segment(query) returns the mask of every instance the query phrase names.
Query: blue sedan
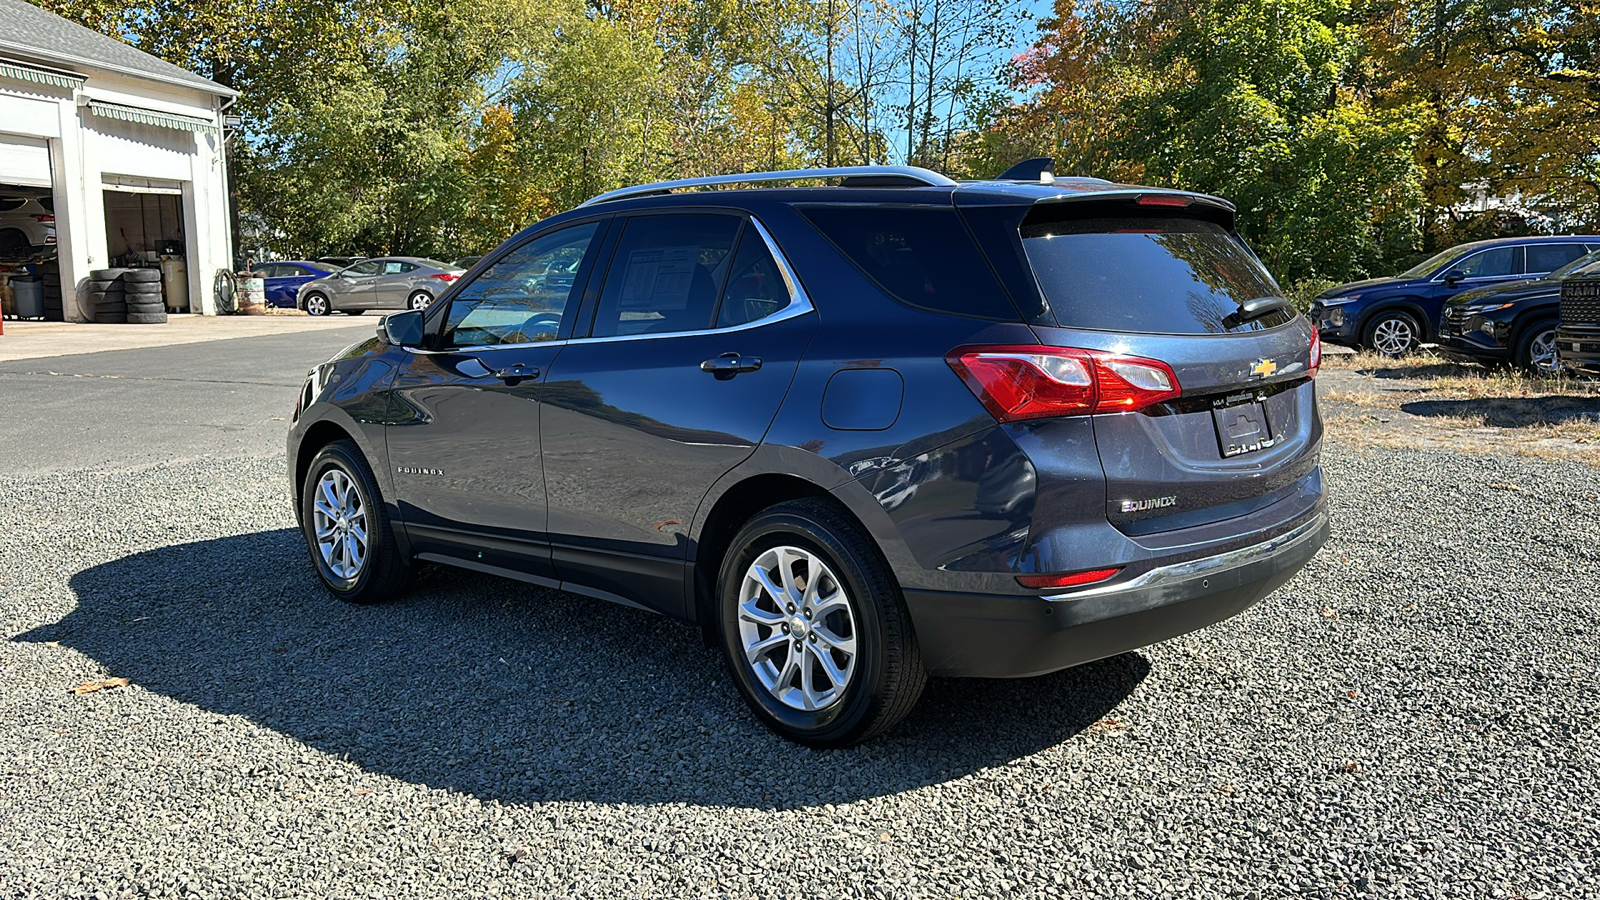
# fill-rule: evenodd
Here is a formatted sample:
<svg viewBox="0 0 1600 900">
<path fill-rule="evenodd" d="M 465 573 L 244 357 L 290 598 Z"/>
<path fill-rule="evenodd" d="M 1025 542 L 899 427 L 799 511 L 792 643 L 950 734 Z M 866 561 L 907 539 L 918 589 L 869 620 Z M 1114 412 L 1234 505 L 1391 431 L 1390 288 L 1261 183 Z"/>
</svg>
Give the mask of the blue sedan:
<svg viewBox="0 0 1600 900">
<path fill-rule="evenodd" d="M 297 294 L 302 285 L 330 274 L 338 268 L 322 262 L 294 261 L 282 261 L 258 265 L 252 274 L 265 280 L 265 301 L 268 306 L 295 309 Z"/>
</svg>

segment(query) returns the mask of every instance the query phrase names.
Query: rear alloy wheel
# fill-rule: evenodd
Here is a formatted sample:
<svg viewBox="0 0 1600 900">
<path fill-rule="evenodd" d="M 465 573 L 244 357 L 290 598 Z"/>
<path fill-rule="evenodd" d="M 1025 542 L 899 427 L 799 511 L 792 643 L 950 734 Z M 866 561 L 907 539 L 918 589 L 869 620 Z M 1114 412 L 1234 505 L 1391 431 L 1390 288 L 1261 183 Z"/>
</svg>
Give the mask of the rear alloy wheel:
<svg viewBox="0 0 1600 900">
<path fill-rule="evenodd" d="M 1389 311 L 1378 314 L 1368 326 L 1366 346 L 1385 356 L 1396 357 L 1415 351 L 1421 345 L 1422 331 L 1417 319 L 1409 313 L 1401 311 Z"/>
<path fill-rule="evenodd" d="M 719 600 L 724 649 L 739 689 L 751 708 L 768 726 L 792 740 L 818 747 L 851 747 L 896 725 L 913 708 L 927 678 L 903 599 L 884 562 L 871 551 L 872 541 L 855 523 L 827 501 L 803 500 L 773 506 L 752 518 L 736 536 L 721 568 Z"/>
<path fill-rule="evenodd" d="M 408 300 L 408 308 L 412 310 L 422 310 L 427 308 L 433 300 L 432 296 L 425 292 L 421 291 L 412 293 Z"/>
<path fill-rule="evenodd" d="M 1562 368 L 1557 355 L 1556 340 L 1557 323 L 1553 320 L 1536 323 L 1526 329 L 1520 337 L 1516 351 L 1516 364 L 1533 374 L 1545 377 L 1555 377 L 1559 375 Z"/>
<path fill-rule="evenodd" d="M 357 445 L 345 439 L 328 444 L 312 460 L 301 488 L 301 526 L 316 570 L 326 588 L 339 599 L 353 603 L 374 603 L 390 598 L 402 589 L 410 572 L 409 562 L 401 557 L 376 481 Z"/>
<path fill-rule="evenodd" d="M 331 310 L 331 306 L 327 297 L 321 294 L 314 293 L 307 296 L 304 302 L 304 309 L 310 316 L 327 316 Z"/>
</svg>

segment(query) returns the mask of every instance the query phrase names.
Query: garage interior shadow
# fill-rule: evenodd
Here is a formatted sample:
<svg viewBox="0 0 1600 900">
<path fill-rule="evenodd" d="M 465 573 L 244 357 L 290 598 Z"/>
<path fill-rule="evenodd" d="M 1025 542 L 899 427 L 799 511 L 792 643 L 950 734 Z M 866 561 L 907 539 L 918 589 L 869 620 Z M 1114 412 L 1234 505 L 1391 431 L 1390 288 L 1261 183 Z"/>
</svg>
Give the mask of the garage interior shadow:
<svg viewBox="0 0 1600 900">
<path fill-rule="evenodd" d="M 150 550 L 85 570 L 70 579 L 79 604 L 64 620 L 19 636 L 24 641 L 60 641 L 149 690 L 219 714 L 238 715 L 376 773 L 505 803 L 569 800 L 632 804 L 675 802 L 757 808 L 794 808 L 884 795 L 946 781 L 1054 746 L 1107 715 L 1150 671 L 1142 655 L 1128 654 L 1044 677 L 1016 681 L 932 680 L 913 716 L 888 735 L 854 750 L 816 751 L 784 741 L 757 723 L 738 697 L 719 653 L 703 647 L 694 628 L 640 611 L 445 567 L 425 568 L 408 596 L 390 604 L 360 608 L 334 602 L 313 579 L 299 533 L 286 529 Z"/>
</svg>

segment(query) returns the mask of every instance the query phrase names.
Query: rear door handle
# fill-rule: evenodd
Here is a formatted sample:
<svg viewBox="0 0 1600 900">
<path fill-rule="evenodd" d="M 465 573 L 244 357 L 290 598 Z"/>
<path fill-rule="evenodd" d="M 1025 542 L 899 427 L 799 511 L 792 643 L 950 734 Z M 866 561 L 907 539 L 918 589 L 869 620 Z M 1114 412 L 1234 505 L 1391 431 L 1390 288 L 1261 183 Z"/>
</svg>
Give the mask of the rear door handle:
<svg viewBox="0 0 1600 900">
<path fill-rule="evenodd" d="M 524 380 L 529 380 L 537 378 L 541 372 L 537 367 L 520 364 L 514 364 L 497 370 L 492 370 L 490 374 L 502 380 L 509 386 L 514 386 Z"/>
<path fill-rule="evenodd" d="M 718 357 L 704 361 L 700 365 L 701 370 L 712 374 L 719 379 L 728 379 L 737 374 L 758 371 L 762 366 L 761 358 L 742 356 L 735 352 L 723 353 Z"/>
</svg>

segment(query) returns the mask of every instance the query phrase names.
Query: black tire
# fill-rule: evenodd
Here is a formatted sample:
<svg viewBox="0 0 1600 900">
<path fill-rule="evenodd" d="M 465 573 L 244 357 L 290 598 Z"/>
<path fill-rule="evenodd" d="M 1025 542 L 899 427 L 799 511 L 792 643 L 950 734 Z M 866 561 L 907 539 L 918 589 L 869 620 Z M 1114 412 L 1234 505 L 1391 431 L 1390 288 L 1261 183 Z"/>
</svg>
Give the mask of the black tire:
<svg viewBox="0 0 1600 900">
<path fill-rule="evenodd" d="M 1560 322 L 1555 317 L 1535 321 L 1521 329 L 1516 338 L 1513 353 L 1513 358 L 1516 365 L 1532 374 L 1545 377 L 1553 377 L 1558 374 L 1561 368 L 1558 357 L 1554 353 L 1554 334 Z M 1535 344 L 1546 340 L 1552 349 L 1553 369 L 1547 369 L 1536 363 L 1534 356 L 1536 351 Z"/>
<path fill-rule="evenodd" d="M 169 320 L 166 311 L 152 312 L 130 310 L 126 316 L 126 321 L 130 324 L 165 324 Z"/>
<path fill-rule="evenodd" d="M 1392 309 L 1379 311 L 1365 325 L 1363 343 L 1364 347 L 1385 356 L 1398 357 L 1416 351 L 1422 343 L 1425 333 L 1416 316 L 1406 310 Z"/>
<path fill-rule="evenodd" d="M 301 530 L 306 541 L 313 568 L 324 585 L 333 596 L 345 602 L 364 604 L 380 602 L 397 596 L 408 584 L 411 572 L 410 560 L 403 557 L 395 540 L 381 494 L 370 467 L 356 444 L 348 440 L 339 440 L 324 446 L 312 460 L 301 488 L 300 505 Z M 324 474 L 334 470 L 342 472 L 356 488 L 366 517 L 368 544 L 366 560 L 353 578 L 345 578 L 334 572 L 323 558 L 316 537 L 315 514 L 318 485 Z"/>
<path fill-rule="evenodd" d="M 333 311 L 331 301 L 326 295 L 319 292 L 313 292 L 306 295 L 299 305 L 311 316 L 327 316 Z M 321 301 L 319 305 L 317 301 Z"/>
<path fill-rule="evenodd" d="M 120 268 L 91 270 L 89 278 L 93 281 L 120 281 L 124 273 L 129 270 Z"/>
<path fill-rule="evenodd" d="M 739 530 L 724 558 L 718 580 L 718 611 L 722 642 L 736 685 L 757 717 L 776 732 L 792 740 L 815 747 L 847 747 L 866 741 L 890 729 L 911 711 L 927 682 L 919 647 L 900 589 L 866 533 L 835 505 L 824 500 L 806 499 L 775 505 L 755 515 Z M 782 702 L 759 681 L 744 649 L 739 622 L 741 590 L 748 570 L 767 550 L 784 545 L 815 553 L 850 598 L 856 650 L 855 667 L 839 696 L 818 710 L 806 711 Z M 769 629 L 763 639 L 776 635 L 776 629 Z"/>
<path fill-rule="evenodd" d="M 159 302 L 151 304 L 131 302 L 127 304 L 127 310 L 131 313 L 154 314 L 159 313 L 164 315 L 167 312 L 165 306 Z"/>
<path fill-rule="evenodd" d="M 87 282 L 87 289 L 91 292 L 123 291 L 125 289 L 121 282 L 116 280 L 109 280 L 95 279 Z"/>
<path fill-rule="evenodd" d="M 31 244 L 26 234 L 17 229 L 2 229 L 0 233 L 0 254 L 13 254 L 22 253 L 31 249 Z"/>
<path fill-rule="evenodd" d="M 162 286 L 158 283 L 133 282 L 124 284 L 124 291 L 131 295 L 135 294 L 148 295 L 158 295 L 162 294 Z"/>
<path fill-rule="evenodd" d="M 123 275 L 124 282 L 130 284 L 159 284 L 161 280 L 161 274 L 159 269 L 147 268 L 128 269 Z"/>
<path fill-rule="evenodd" d="M 352 316 L 360 316 L 367 310 L 363 309 L 344 309 L 346 310 L 338 310 L 345 315 Z"/>
</svg>

